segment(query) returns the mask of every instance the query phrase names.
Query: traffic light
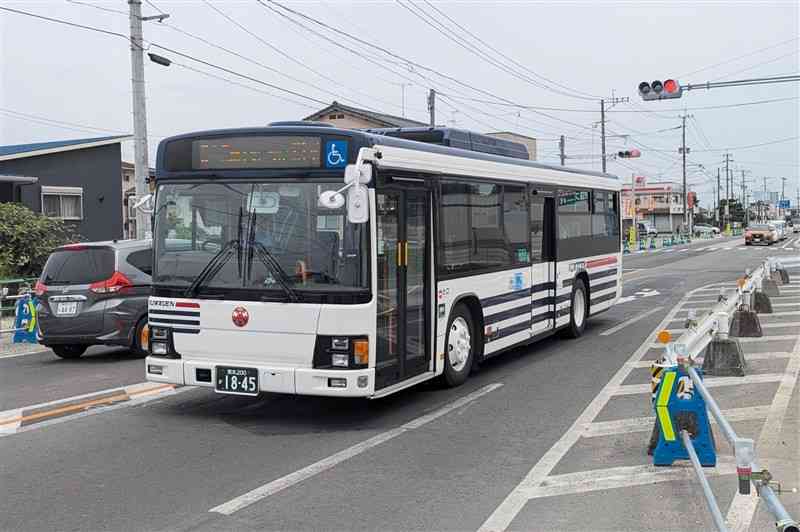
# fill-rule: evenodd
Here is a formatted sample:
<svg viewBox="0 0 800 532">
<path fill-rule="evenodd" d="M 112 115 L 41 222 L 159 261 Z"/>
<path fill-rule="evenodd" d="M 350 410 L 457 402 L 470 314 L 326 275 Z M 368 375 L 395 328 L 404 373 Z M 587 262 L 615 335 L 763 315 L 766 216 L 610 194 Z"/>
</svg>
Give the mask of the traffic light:
<svg viewBox="0 0 800 532">
<path fill-rule="evenodd" d="M 650 83 L 646 82 L 641 82 L 638 87 L 640 96 L 647 101 L 654 100 L 680 98 L 683 90 L 679 82 L 674 79 L 668 79 L 664 81 L 656 80 Z"/>
<path fill-rule="evenodd" d="M 620 151 L 616 154 L 618 158 L 637 158 L 641 156 L 641 154 L 640 150 L 636 149 L 630 149 L 632 150 Z"/>
</svg>

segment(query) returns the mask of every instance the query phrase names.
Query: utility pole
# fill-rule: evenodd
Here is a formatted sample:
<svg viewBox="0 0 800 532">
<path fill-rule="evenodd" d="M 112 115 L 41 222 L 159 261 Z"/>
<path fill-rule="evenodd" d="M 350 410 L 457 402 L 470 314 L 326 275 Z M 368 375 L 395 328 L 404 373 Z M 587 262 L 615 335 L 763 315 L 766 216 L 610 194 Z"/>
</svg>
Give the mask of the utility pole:
<svg viewBox="0 0 800 532">
<path fill-rule="evenodd" d="M 693 115 L 681 115 L 682 123 L 682 145 L 680 150 L 679 150 L 682 155 L 682 180 L 683 194 L 682 192 L 683 200 L 683 212 L 684 224 L 688 230 L 692 230 L 689 227 L 689 218 L 687 208 L 687 197 L 688 193 L 687 189 L 686 168 L 686 155 L 688 150 L 686 146 L 686 118 Z"/>
<path fill-rule="evenodd" d="M 782 177 L 781 180 L 782 181 L 781 188 L 781 204 L 784 202 L 785 198 L 785 186 L 787 179 L 788 178 Z M 785 214 L 784 209 L 782 209 L 779 211 L 782 217 L 785 217 Z"/>
<path fill-rule="evenodd" d="M 135 190 L 137 201 L 150 192 L 148 186 L 149 170 L 146 113 L 146 105 L 143 58 L 144 52 L 142 30 L 142 22 L 149 20 L 163 20 L 170 15 L 165 14 L 149 17 L 142 17 L 141 10 L 141 0 L 128 0 L 129 10 L 131 63 L 132 81 L 132 102 L 134 129 L 134 160 Z M 146 238 L 150 232 L 150 220 L 147 214 L 137 208 L 136 215 L 136 239 Z"/>
<path fill-rule="evenodd" d="M 559 145 L 561 165 L 561 166 L 565 166 L 565 139 L 564 135 L 560 135 Z M 800 194 L 800 190 L 799 189 L 798 194 Z"/>
<path fill-rule="evenodd" d="M 763 191 L 764 195 L 763 200 L 765 204 L 764 212 L 762 221 L 765 222 L 767 221 L 767 206 L 769 203 L 767 196 L 767 178 L 763 176 Z"/>
<path fill-rule="evenodd" d="M 722 231 L 722 212 L 720 212 L 719 195 L 719 168 L 717 168 L 717 223 L 720 227 L 720 231 Z"/>
<path fill-rule="evenodd" d="M 610 108 L 619 103 L 624 103 L 629 101 L 628 97 L 621 98 L 613 97 L 609 99 L 600 99 L 601 115 L 601 148 L 602 170 L 605 174 L 607 165 L 606 158 L 606 148 L 605 121 L 606 102 L 610 103 L 609 108 Z"/>
<path fill-rule="evenodd" d="M 430 88 L 428 98 L 428 108 L 430 116 L 430 127 L 435 127 L 435 101 L 436 91 Z"/>
</svg>

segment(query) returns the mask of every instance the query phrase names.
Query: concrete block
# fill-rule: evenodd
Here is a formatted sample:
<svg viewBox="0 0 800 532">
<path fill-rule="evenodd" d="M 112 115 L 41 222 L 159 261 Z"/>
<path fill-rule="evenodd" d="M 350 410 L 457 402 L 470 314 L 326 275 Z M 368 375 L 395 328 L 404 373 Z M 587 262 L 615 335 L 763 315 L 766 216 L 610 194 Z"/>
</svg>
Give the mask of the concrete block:
<svg viewBox="0 0 800 532">
<path fill-rule="evenodd" d="M 777 284 L 774 279 L 770 278 L 766 278 L 762 280 L 761 291 L 769 297 L 776 297 L 780 295 L 780 291 Z"/>
<path fill-rule="evenodd" d="M 770 298 L 767 294 L 760 290 L 756 290 L 753 295 L 753 306 L 756 313 L 763 314 L 769 314 L 773 313 L 773 309 Z"/>
<path fill-rule="evenodd" d="M 747 365 L 744 356 L 740 343 L 734 338 L 726 339 L 715 339 L 704 349 L 703 371 L 706 375 L 719 376 L 744 376 Z"/>
<path fill-rule="evenodd" d="M 783 284 L 789 284 L 790 282 L 790 278 L 788 272 L 785 268 L 778 268 L 778 270 L 777 270 L 781 277 Z"/>
<path fill-rule="evenodd" d="M 734 312 L 730 324 L 730 336 L 735 337 L 762 337 L 763 333 L 758 316 L 755 311 L 739 309 Z"/>
</svg>

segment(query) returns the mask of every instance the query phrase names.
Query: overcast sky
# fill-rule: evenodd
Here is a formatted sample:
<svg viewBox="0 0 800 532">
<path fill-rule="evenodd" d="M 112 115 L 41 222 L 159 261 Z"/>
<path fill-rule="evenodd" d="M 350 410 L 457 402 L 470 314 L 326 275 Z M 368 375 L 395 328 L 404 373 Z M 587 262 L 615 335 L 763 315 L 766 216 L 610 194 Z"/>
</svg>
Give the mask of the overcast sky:
<svg viewBox="0 0 800 532">
<path fill-rule="evenodd" d="M 610 160 L 608 170 L 629 180 L 633 172 L 652 181 L 681 179 L 679 115 L 688 108 L 687 144 L 691 149 L 688 181 L 706 206 L 713 204 L 714 181 L 727 148 L 731 154 L 738 188 L 742 169 L 753 188 L 780 189 L 781 177 L 788 178 L 786 189 L 794 204 L 800 179 L 800 83 L 690 91 L 678 100 L 642 102 L 635 89 L 640 81 L 676 77 L 683 83 L 800 73 L 799 2 L 530 2 L 432 2 L 438 11 L 423 0 L 367 2 L 278 0 L 282 4 L 380 46 L 402 58 L 391 58 L 368 46 L 327 34 L 350 51 L 324 40 L 255 1 L 209 1 L 243 30 L 203 1 L 154 0 L 144 4 L 144 14 L 170 13 L 167 23 L 145 22 L 144 34 L 151 50 L 182 64 L 246 86 L 235 85 L 174 64 L 168 68 L 145 62 L 151 166 L 159 138 L 194 130 L 261 125 L 277 120 L 300 119 L 324 105 L 290 95 L 186 59 L 154 45 L 161 45 L 323 102 L 337 101 L 402 115 L 401 94 L 405 90 L 406 116 L 427 122 L 426 95 L 429 86 L 441 91 L 436 122 L 482 131 L 508 130 L 539 138 L 540 161 L 558 163 L 558 135 L 566 135 L 568 165 L 600 169 L 599 97 L 630 97 L 608 112 L 609 153 L 627 147 L 640 147 L 643 157 L 620 164 Z M 124 39 L 0 11 L 0 145 L 132 132 L 129 45 Z M 121 33 L 128 34 L 127 1 L 0 1 L 0 5 Z M 492 48 L 516 62 L 509 74 L 469 50 L 470 43 L 508 65 Z M 445 24 L 458 32 L 452 41 L 409 11 L 416 6 L 432 25 Z M 132 160 L 132 142 L 123 148 L 124 159 Z M 766 100 L 778 102 L 709 109 Z M 559 108 L 551 110 L 517 108 L 511 105 Z M 262 2 L 293 18 L 270 0 Z M 785 139 L 793 139 L 760 147 L 746 147 Z M 405 60 L 415 61 L 420 67 L 409 68 Z M 475 99 L 507 103 L 495 106 Z"/>
</svg>

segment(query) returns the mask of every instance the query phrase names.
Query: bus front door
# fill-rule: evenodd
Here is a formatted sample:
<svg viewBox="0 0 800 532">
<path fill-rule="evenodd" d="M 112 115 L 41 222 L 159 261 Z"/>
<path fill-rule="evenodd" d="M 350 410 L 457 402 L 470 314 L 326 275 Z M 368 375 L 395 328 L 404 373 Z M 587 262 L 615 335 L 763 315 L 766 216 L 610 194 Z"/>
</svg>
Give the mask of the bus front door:
<svg viewBox="0 0 800 532">
<path fill-rule="evenodd" d="M 428 249 L 429 221 L 428 193 L 424 188 L 384 189 L 376 193 L 377 215 L 377 299 L 376 390 L 425 372 L 429 367 L 429 348 L 428 344 L 429 314 L 428 274 L 430 270 Z"/>
<path fill-rule="evenodd" d="M 552 191 L 532 189 L 529 195 L 530 199 L 530 213 L 532 284 L 531 305 L 532 317 L 532 328 L 531 332 L 535 335 L 553 329 L 555 325 L 555 299 L 556 295 L 555 276 L 555 200 Z"/>
</svg>

